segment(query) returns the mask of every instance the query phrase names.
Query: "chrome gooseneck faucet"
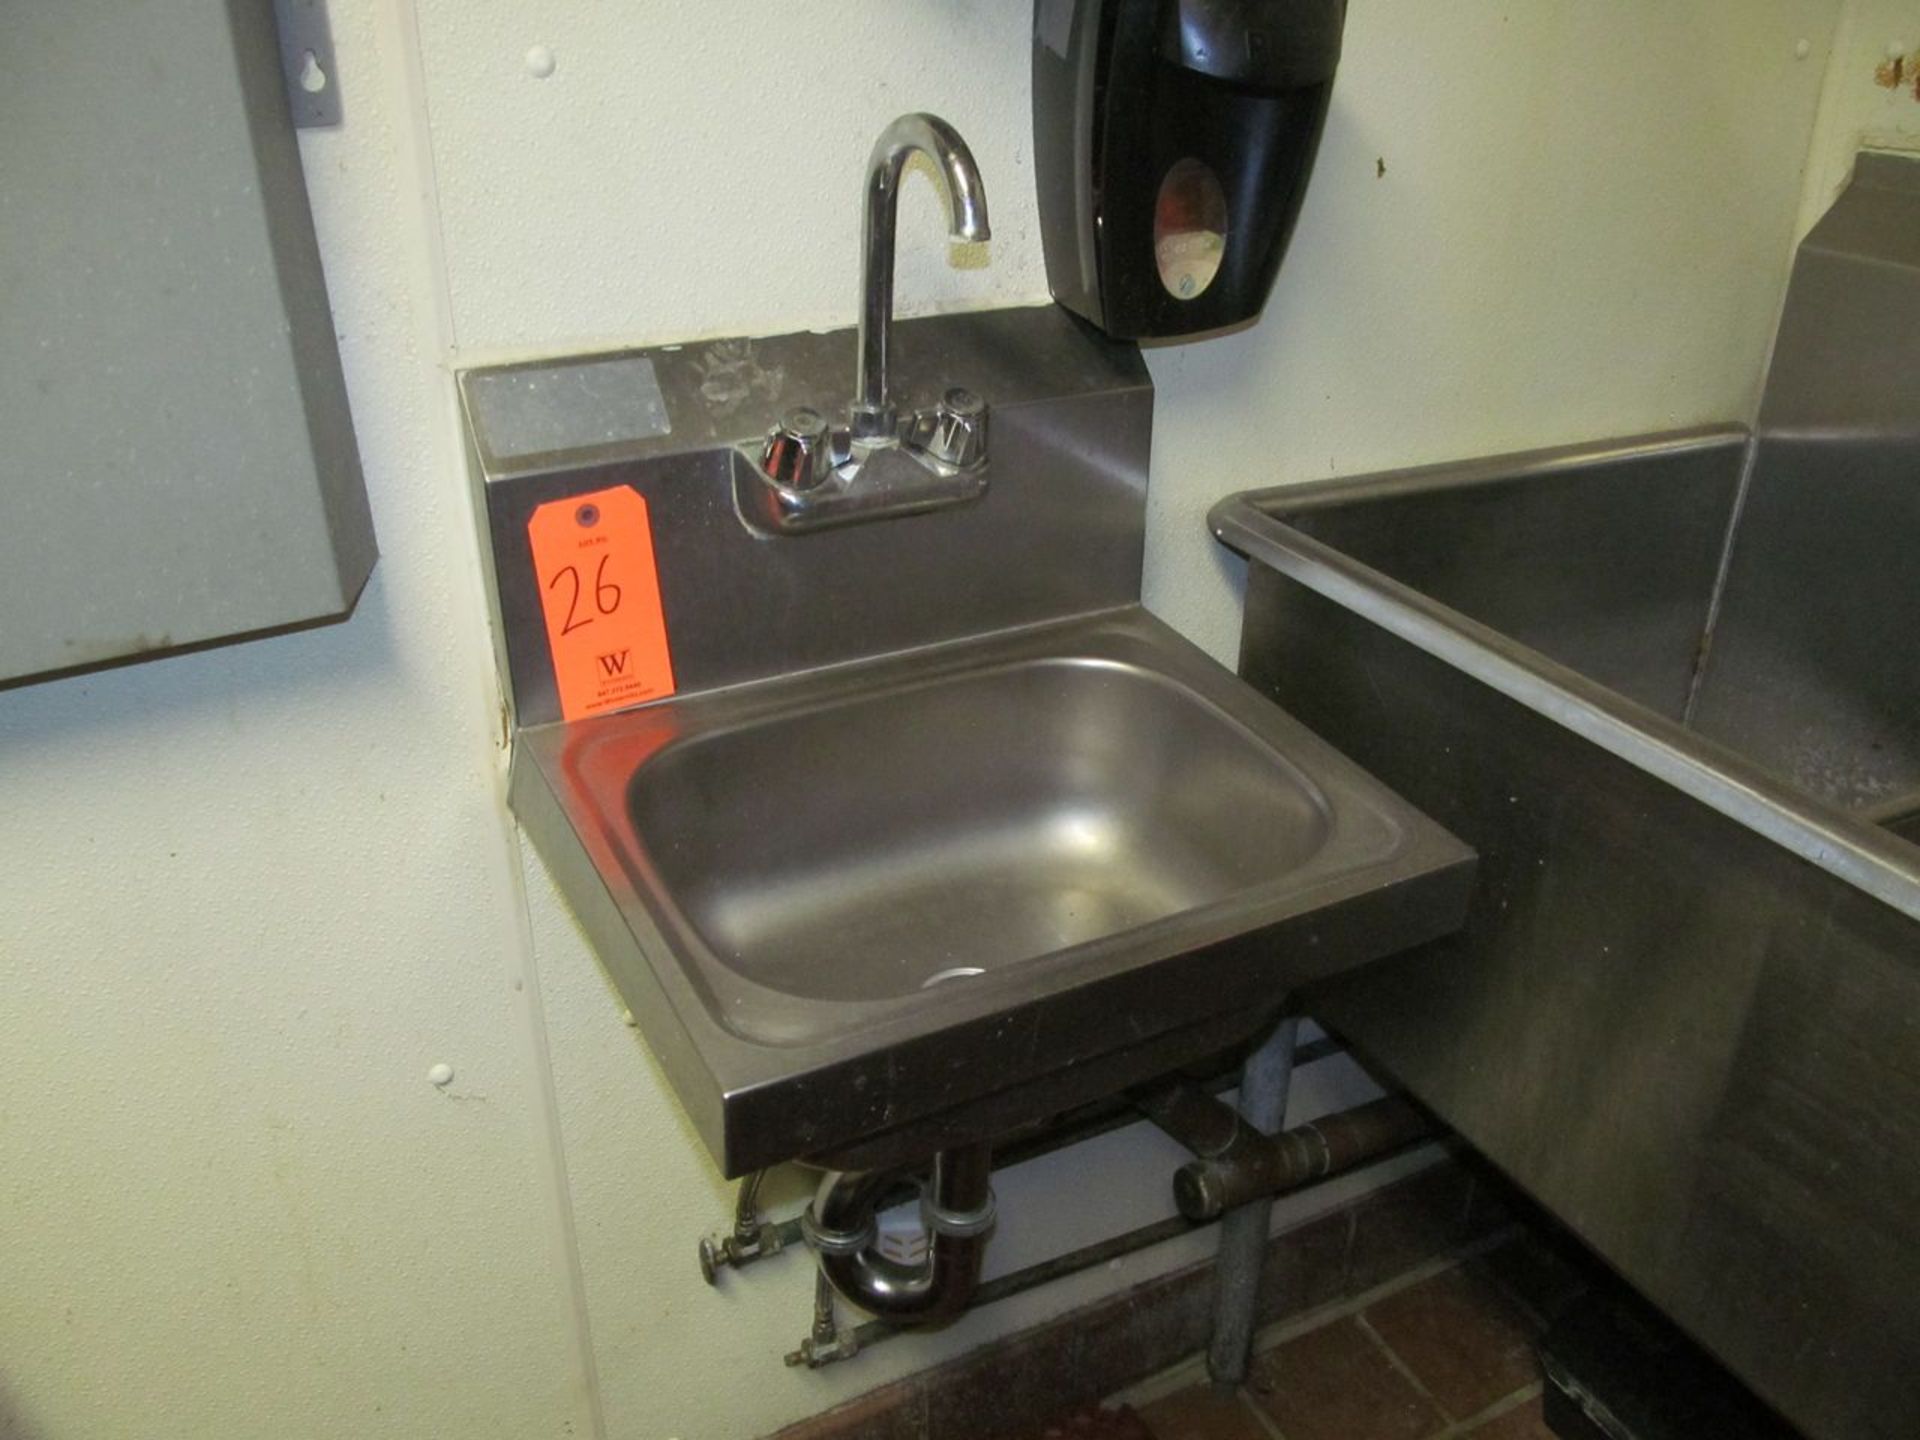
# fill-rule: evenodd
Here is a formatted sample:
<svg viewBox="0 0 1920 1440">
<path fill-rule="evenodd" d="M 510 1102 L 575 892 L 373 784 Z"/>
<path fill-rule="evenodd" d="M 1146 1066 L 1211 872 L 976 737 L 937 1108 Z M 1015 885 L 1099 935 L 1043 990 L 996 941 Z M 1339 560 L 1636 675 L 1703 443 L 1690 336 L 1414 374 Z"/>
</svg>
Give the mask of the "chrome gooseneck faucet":
<svg viewBox="0 0 1920 1440">
<path fill-rule="evenodd" d="M 869 157 L 863 193 L 863 240 L 855 395 L 846 424 L 834 425 L 816 408 L 804 404 L 786 412 L 761 445 L 754 474 L 735 486 L 741 517 L 756 531 L 789 533 L 936 509 L 980 498 L 986 488 L 987 406 L 981 397 L 962 387 L 948 388 L 939 404 L 901 416 L 891 397 L 889 383 L 898 193 L 906 165 L 915 151 L 928 155 L 943 176 L 952 237 L 978 242 L 990 238 L 985 188 L 969 149 L 954 128 L 931 114 L 915 113 L 896 118 L 880 135 Z"/>
<path fill-rule="evenodd" d="M 903 171 L 913 151 L 925 152 L 944 176 L 952 239 L 981 242 L 991 238 L 984 187 L 971 153 L 960 135 L 944 121 L 930 114 L 916 113 L 898 117 L 879 135 L 869 159 L 863 203 L 862 227 L 863 241 L 856 395 L 852 415 L 852 434 L 857 440 L 893 435 L 898 420 L 888 394 L 888 355 L 892 318 L 898 196 Z"/>
</svg>

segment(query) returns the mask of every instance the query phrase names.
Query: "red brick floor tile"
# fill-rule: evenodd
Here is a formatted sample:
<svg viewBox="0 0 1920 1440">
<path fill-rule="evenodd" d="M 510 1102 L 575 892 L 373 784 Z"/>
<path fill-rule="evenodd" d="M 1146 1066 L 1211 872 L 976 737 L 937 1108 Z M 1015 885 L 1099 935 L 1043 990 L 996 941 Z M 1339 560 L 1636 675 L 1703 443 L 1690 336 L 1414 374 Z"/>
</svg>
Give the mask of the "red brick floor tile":
<svg viewBox="0 0 1920 1440">
<path fill-rule="evenodd" d="M 1157 1440 L 1270 1440 L 1269 1433 L 1237 1394 L 1222 1395 L 1210 1385 L 1199 1384 L 1141 1407 L 1140 1414 Z"/>
<path fill-rule="evenodd" d="M 1536 1396 L 1523 1404 L 1476 1428 L 1470 1434 L 1469 1440 L 1557 1440 L 1544 1421 L 1541 1399 Z"/>
<path fill-rule="evenodd" d="M 1444 1429 L 1444 1418 L 1354 1321 L 1347 1318 L 1298 1337 L 1255 1357 L 1248 1387 L 1290 1440 L 1424 1440 Z"/>
<path fill-rule="evenodd" d="M 1539 1379 L 1531 1323 L 1506 1295 L 1483 1276 L 1455 1267 L 1383 1300 L 1364 1311 L 1364 1319 L 1453 1420 L 1466 1420 Z"/>
</svg>

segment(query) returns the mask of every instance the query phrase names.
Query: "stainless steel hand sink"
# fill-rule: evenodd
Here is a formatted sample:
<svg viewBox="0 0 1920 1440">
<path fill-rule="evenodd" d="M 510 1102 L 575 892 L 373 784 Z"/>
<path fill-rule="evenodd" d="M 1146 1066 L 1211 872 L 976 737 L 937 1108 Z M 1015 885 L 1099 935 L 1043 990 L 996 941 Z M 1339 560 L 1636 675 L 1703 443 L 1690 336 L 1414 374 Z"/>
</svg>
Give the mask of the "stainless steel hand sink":
<svg viewBox="0 0 1920 1440">
<path fill-rule="evenodd" d="M 925 1152 L 1147 1079 L 1253 1031 L 1295 986 L 1422 941 L 1458 924 L 1471 862 L 1465 849 L 1137 606 L 1093 617 L 712 693 L 522 737 L 549 804 L 535 804 L 531 774 L 516 778 L 516 808 L 560 822 L 536 837 L 550 861 L 578 835 L 584 861 L 610 886 L 594 939 L 727 1171 L 803 1156 Z"/>
<path fill-rule="evenodd" d="M 891 327 L 889 395 L 902 414 L 937 411 L 963 382 L 987 431 L 965 492 L 930 510 L 865 474 L 819 487 L 857 510 L 785 532 L 754 507 L 771 436 L 796 436 L 840 405 L 861 348 L 856 330 L 736 339 L 500 366 L 462 376 L 474 471 L 482 490 L 502 671 L 514 706 L 511 804 L 706 1144 L 728 1175 L 798 1158 L 855 1171 L 914 1164 L 1142 1084 L 1241 1042 L 1270 1021 L 1299 986 L 1447 934 L 1465 915 L 1472 854 L 1140 606 L 1153 393 L 1138 351 L 1045 306 L 923 317 Z M 675 693 L 609 714 L 565 717 L 529 530 L 542 514 L 601 515 L 594 498 L 626 489 L 642 501 Z"/>
</svg>

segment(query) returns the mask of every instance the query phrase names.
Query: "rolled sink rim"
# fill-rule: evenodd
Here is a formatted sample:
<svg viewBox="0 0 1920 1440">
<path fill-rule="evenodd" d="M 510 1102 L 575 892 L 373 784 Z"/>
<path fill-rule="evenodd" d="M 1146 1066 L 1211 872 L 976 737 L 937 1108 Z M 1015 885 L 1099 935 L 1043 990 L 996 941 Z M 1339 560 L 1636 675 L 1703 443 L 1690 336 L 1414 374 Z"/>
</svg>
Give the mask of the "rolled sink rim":
<svg viewBox="0 0 1920 1440">
<path fill-rule="evenodd" d="M 1521 453 L 1460 466 L 1431 466 L 1380 475 L 1242 491 L 1220 500 L 1209 510 L 1209 526 L 1217 540 L 1248 559 L 1267 566 L 1675 788 L 1912 919 L 1920 920 L 1920 879 L 1913 872 L 1912 845 L 1836 807 L 1827 806 L 1738 754 L 1303 532 L 1281 517 L 1364 497 L 1382 497 L 1441 480 L 1446 473 L 1495 479 L 1537 474 L 1584 463 L 1723 443 L 1746 432 L 1740 427 L 1707 427 Z"/>
</svg>

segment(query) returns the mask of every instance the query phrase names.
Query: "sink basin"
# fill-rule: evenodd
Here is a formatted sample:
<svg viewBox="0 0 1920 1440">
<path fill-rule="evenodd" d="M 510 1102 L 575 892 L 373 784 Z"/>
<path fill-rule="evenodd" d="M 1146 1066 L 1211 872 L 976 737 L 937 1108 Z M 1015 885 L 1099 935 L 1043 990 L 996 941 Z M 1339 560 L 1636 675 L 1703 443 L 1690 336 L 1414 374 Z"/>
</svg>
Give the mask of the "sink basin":
<svg viewBox="0 0 1920 1440">
<path fill-rule="evenodd" d="M 1447 933 L 1464 914 L 1472 853 L 1137 606 L 693 696 L 597 720 L 525 731 L 515 756 L 514 801 L 723 1169 L 732 1174 L 795 1157 L 861 1163 L 986 1136 L 1165 1072 L 1253 1032 L 1297 986 Z"/>
<path fill-rule="evenodd" d="M 998 975 L 1050 955 L 1218 903 L 1306 866 L 1332 833 L 1325 796 L 1275 750 L 1199 695 L 1138 664 L 1083 656 L 1047 656 L 859 696 L 703 735 L 665 749 L 636 768 L 626 792 L 628 818 L 651 869 L 710 955 L 745 979 L 779 995 L 825 1001 L 874 1001 Z M 790 1034 L 751 1015 L 719 1017 L 735 1029 L 782 1039 Z M 817 1017 L 827 1031 L 846 1026 L 841 1009 Z"/>
</svg>

